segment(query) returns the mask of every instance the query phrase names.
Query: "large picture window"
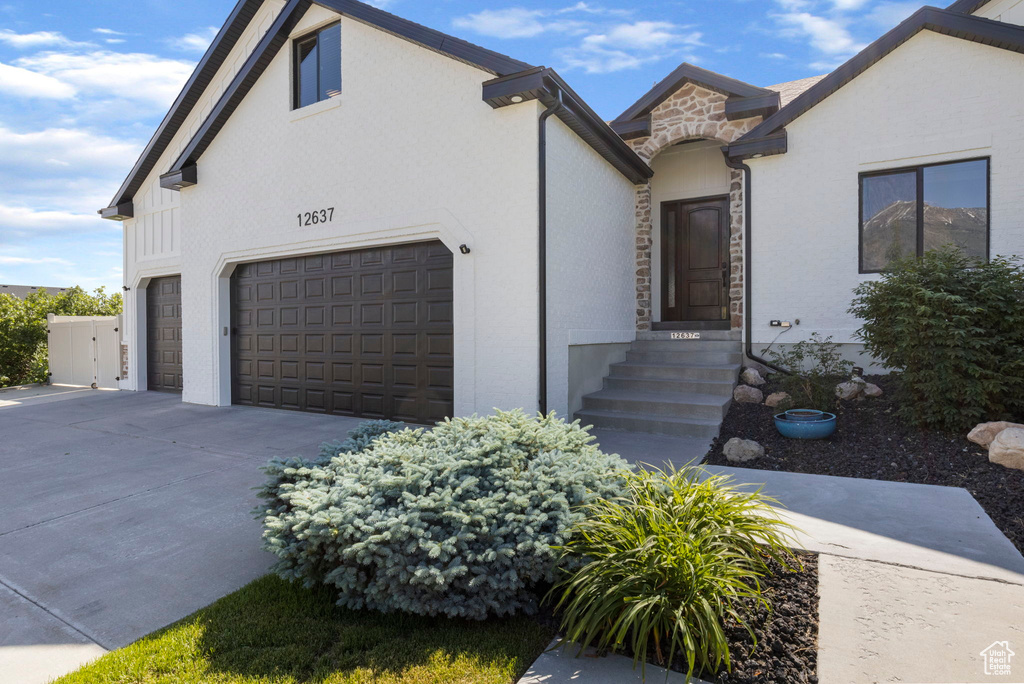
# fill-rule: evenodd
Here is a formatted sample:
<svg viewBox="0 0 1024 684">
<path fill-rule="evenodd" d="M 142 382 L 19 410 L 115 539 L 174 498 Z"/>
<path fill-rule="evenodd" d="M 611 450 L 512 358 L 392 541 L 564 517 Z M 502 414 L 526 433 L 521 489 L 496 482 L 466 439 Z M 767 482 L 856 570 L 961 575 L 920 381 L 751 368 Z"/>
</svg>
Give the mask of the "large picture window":
<svg viewBox="0 0 1024 684">
<path fill-rule="evenodd" d="M 341 30 L 340 23 L 335 23 L 295 41 L 294 72 L 294 108 L 298 109 L 335 96 L 341 93 Z"/>
<path fill-rule="evenodd" d="M 952 243 L 966 255 L 987 261 L 989 246 L 989 159 L 974 159 L 965 161 L 928 165 L 860 174 L 860 273 L 875 273 L 884 270 L 893 260 L 909 256 L 921 256 L 926 252 Z"/>
</svg>

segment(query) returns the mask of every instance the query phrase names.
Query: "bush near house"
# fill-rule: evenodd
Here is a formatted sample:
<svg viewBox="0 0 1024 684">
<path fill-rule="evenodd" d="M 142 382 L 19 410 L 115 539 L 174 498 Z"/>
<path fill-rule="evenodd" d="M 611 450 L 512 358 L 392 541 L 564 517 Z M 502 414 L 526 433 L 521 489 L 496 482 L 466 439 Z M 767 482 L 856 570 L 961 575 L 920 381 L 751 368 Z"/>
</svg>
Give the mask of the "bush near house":
<svg viewBox="0 0 1024 684">
<path fill-rule="evenodd" d="M 759 579 L 769 573 L 769 561 L 793 569 L 800 563 L 785 546 L 789 524 L 780 520 L 769 505 L 775 502 L 756 491 L 743 491 L 731 485 L 728 476 L 709 475 L 694 467 L 675 472 L 643 471 L 628 475 L 625 495 L 589 502 L 563 552 L 586 563 L 563 576 L 551 593 L 557 597 L 565 641 L 632 654 L 636 662 L 670 665 L 682 654 L 690 677 L 696 672 L 714 674 L 731 665 L 727 623 L 738 624 L 756 640 L 747 618 L 766 603 Z"/>
<path fill-rule="evenodd" d="M 804 408 L 825 411 L 834 411 L 838 403 L 836 395 L 836 384 L 850 377 L 853 369 L 853 363 L 842 359 L 839 345 L 833 342 L 831 336 L 823 338 L 817 333 L 813 333 L 810 339 L 795 343 L 787 351 L 779 351 L 768 348 L 762 351 L 779 367 L 789 370 L 790 374 L 779 374 L 777 380 L 781 389 L 790 395 L 791 405 L 782 408 Z"/>
<path fill-rule="evenodd" d="M 21 299 L 8 294 L 0 294 L 0 387 L 43 382 L 48 379 L 47 338 L 47 313 L 64 316 L 103 316 L 116 315 L 122 313 L 122 298 L 120 293 L 106 294 L 104 288 L 100 287 L 91 295 L 77 286 L 51 296 L 45 289 L 32 293 Z"/>
<path fill-rule="evenodd" d="M 850 312 L 865 321 L 858 334 L 869 353 L 886 366 L 902 371 L 904 395 L 898 408 L 903 416 L 921 426 L 953 431 L 966 429 L 982 421 L 1024 417 L 1024 272 L 1017 258 L 995 258 L 986 263 L 972 260 L 951 247 L 926 253 L 922 259 L 910 258 L 895 262 L 878 280 L 858 285 Z"/>
<path fill-rule="evenodd" d="M 279 558 L 274 570 L 283 578 L 302 581 L 306 586 L 329 585 L 338 591 L 338 604 L 347 608 L 476 619 L 534 611 L 538 604 L 533 591 L 540 582 L 552 581 L 562 554 L 554 548 L 568 542 L 572 525 L 583 518 L 581 507 L 599 498 L 619 495 L 630 467 L 622 458 L 601 453 L 586 430 L 550 415 L 531 418 L 520 410 L 481 417 L 449 419 L 428 431 L 421 429 L 384 433 L 362 451 L 340 455 L 324 463 L 299 464 L 288 472 L 272 464 L 268 472 L 272 480 L 260 494 L 268 503 L 262 511 L 265 547 Z"/>
</svg>

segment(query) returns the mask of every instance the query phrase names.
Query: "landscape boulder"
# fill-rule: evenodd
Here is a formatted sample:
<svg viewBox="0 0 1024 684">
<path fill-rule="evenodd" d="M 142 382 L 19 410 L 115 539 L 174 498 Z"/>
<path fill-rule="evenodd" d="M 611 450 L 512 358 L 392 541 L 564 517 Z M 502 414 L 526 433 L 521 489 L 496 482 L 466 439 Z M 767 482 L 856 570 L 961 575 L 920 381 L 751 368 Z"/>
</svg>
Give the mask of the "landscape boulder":
<svg viewBox="0 0 1024 684">
<path fill-rule="evenodd" d="M 779 408 L 792 400 L 789 394 L 785 392 L 775 392 L 777 393 L 770 394 L 765 401 L 765 405 L 772 408 Z"/>
<path fill-rule="evenodd" d="M 733 399 L 739 403 L 755 403 L 760 404 L 764 398 L 763 392 L 756 388 L 746 385 L 740 385 L 735 388 L 733 395 Z"/>
<path fill-rule="evenodd" d="M 740 377 L 742 381 L 748 385 L 755 386 L 761 386 L 766 382 L 759 371 L 754 368 L 748 367 L 743 370 Z"/>
<path fill-rule="evenodd" d="M 989 445 L 989 461 L 1006 467 L 1024 471 L 1024 428 L 1012 427 L 1001 431 Z"/>
<path fill-rule="evenodd" d="M 835 393 L 838 398 L 842 400 L 848 400 L 863 399 L 864 394 L 867 384 L 863 379 L 854 376 L 850 381 L 838 384 L 835 389 Z"/>
<path fill-rule="evenodd" d="M 1015 423 L 1004 421 L 991 422 L 981 423 L 971 430 L 967 437 L 968 440 L 987 449 L 996 437 L 1003 431 L 1009 428 L 1024 428 L 1024 424 Z"/>
<path fill-rule="evenodd" d="M 882 396 L 883 391 L 880 387 L 872 383 L 868 383 L 864 385 L 863 394 L 864 396 L 872 398 L 876 398 Z"/>
<path fill-rule="evenodd" d="M 724 445 L 723 452 L 727 461 L 731 463 L 745 463 L 756 459 L 763 456 L 765 452 L 763 447 L 756 441 L 737 438 L 732 438 Z"/>
</svg>

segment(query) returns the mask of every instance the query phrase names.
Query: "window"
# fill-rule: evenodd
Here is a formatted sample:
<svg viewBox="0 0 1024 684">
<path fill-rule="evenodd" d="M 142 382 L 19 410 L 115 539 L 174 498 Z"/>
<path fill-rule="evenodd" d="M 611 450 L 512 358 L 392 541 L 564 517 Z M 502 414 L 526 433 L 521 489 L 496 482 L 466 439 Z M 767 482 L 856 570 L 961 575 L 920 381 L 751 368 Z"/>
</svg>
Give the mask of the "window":
<svg viewBox="0 0 1024 684">
<path fill-rule="evenodd" d="M 952 243 L 968 256 L 983 260 L 988 259 L 989 225 L 989 159 L 977 159 L 959 162 L 947 163 L 860 174 L 860 273 L 875 273 L 883 270 L 895 259 L 912 255 L 921 256 L 927 251 Z"/>
<path fill-rule="evenodd" d="M 341 91 L 341 40 L 340 23 L 335 23 L 295 41 L 294 72 L 294 108 L 297 109 L 339 95 Z"/>
</svg>

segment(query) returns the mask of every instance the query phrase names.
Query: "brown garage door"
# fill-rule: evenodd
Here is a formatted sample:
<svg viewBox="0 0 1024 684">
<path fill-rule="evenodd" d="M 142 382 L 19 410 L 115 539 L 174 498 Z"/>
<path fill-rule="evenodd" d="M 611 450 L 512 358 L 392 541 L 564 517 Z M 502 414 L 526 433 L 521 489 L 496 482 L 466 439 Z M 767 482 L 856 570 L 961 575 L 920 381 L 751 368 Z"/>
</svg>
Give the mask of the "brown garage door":
<svg viewBox="0 0 1024 684">
<path fill-rule="evenodd" d="M 234 403 L 342 415 L 430 423 L 453 414 L 453 379 L 452 254 L 440 241 L 241 264 L 232 277 L 232 390 Z"/>
<path fill-rule="evenodd" d="M 147 305 L 147 367 L 148 389 L 157 391 L 174 392 L 181 392 L 183 384 L 182 368 L 181 307 L 181 276 L 152 279 L 146 289 Z"/>
</svg>

